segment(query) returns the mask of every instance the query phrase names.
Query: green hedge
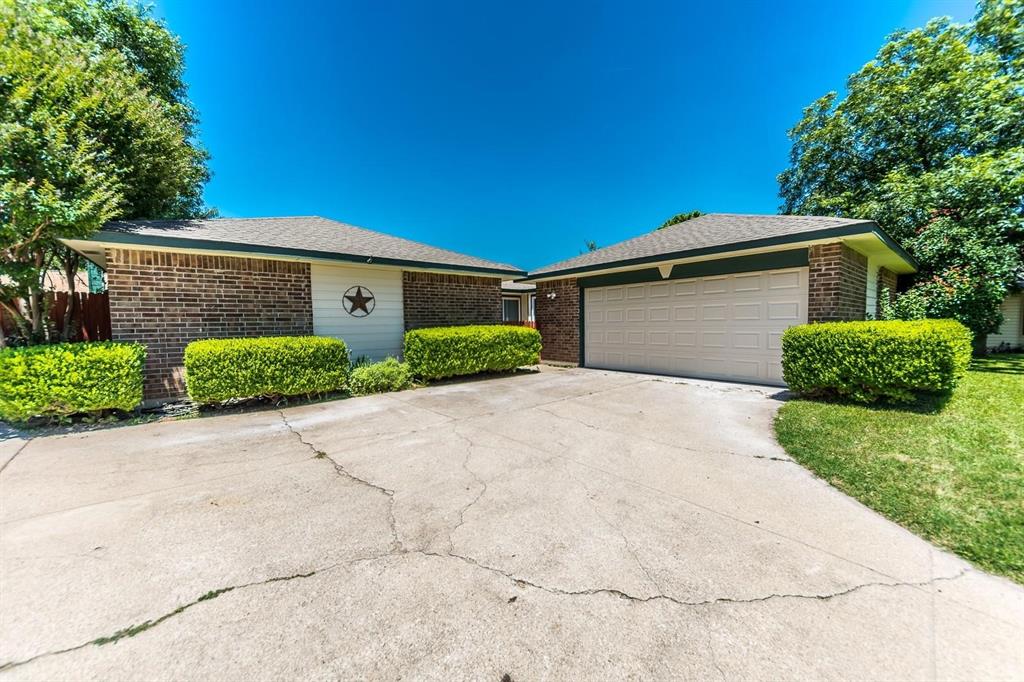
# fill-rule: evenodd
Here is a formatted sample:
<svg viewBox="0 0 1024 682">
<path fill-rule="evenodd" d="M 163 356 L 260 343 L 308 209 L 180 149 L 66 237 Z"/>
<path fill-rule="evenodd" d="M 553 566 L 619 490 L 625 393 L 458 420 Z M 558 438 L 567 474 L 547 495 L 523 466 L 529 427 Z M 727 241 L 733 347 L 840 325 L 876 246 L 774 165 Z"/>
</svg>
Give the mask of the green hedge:
<svg viewBox="0 0 1024 682">
<path fill-rule="evenodd" d="M 467 375 L 490 371 L 503 371 L 538 363 L 541 344 L 540 334 L 534 329 L 524 327 L 504 325 L 473 325 L 466 326 L 429 328 L 410 331 L 405 334 L 404 347 L 404 358 L 415 376 L 427 379 L 437 379 L 459 375 Z"/>
<path fill-rule="evenodd" d="M 919 320 L 914 321 L 841 322 L 802 325 L 789 328 L 782 336 L 782 358 L 784 379 L 792 391 L 811 396 L 835 396 L 865 403 L 883 399 L 910 403 L 918 392 L 947 392 L 952 390 L 967 370 L 972 353 L 972 334 L 966 327 L 954 320 Z"/>
<path fill-rule="evenodd" d="M 0 351 L 0 419 L 20 421 L 36 416 L 55 416 L 97 412 L 109 409 L 132 410 L 141 403 L 143 384 L 142 372 L 146 354 L 145 346 L 135 343 L 96 342 L 92 343 L 70 343 L 13 348 Z"/>
<path fill-rule="evenodd" d="M 407 363 L 401 362 L 391 356 L 380 362 L 361 365 L 353 368 L 350 374 L 348 383 L 349 391 L 354 395 L 363 395 L 404 390 L 412 384 L 412 373 Z"/>
<path fill-rule="evenodd" d="M 210 403 L 236 398 L 267 396 L 288 396 L 327 392 L 342 389 L 346 382 L 349 365 L 349 353 L 344 341 L 328 337 L 307 336 L 303 337 L 274 337 L 200 340 L 191 342 L 185 349 L 184 358 L 186 384 L 189 396 L 197 402 Z"/>
</svg>

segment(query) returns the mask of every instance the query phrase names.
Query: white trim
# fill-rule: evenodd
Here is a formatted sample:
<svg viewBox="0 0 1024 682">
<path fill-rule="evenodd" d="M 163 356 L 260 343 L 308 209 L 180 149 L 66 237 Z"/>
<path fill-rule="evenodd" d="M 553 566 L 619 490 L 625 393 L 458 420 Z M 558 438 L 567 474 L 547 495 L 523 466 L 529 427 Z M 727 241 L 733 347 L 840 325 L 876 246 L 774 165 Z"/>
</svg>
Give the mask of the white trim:
<svg viewBox="0 0 1024 682">
<path fill-rule="evenodd" d="M 522 303 L 521 296 L 502 296 L 502 322 L 508 322 L 513 321 L 518 322 L 523 321 L 522 314 Z M 515 302 L 517 309 L 517 317 L 514 319 L 507 319 L 505 313 L 505 302 Z"/>
</svg>

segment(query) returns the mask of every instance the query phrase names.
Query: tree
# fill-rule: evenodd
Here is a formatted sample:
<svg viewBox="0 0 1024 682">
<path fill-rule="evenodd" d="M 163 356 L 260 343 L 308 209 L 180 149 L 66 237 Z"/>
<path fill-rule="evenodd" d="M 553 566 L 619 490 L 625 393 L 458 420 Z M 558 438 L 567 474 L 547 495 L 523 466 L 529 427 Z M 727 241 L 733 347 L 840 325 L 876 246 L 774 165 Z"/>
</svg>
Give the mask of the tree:
<svg viewBox="0 0 1024 682">
<path fill-rule="evenodd" d="M 667 227 L 684 222 L 691 219 L 703 215 L 701 211 L 697 210 L 693 210 L 691 211 L 677 214 L 668 219 L 655 230 L 655 231 L 667 228 Z"/>
<path fill-rule="evenodd" d="M 1021 28 L 1024 24 L 1024 0 L 983 0 L 974 23 L 960 26 L 945 19 L 933 20 L 923 29 L 893 33 L 874 59 L 848 79 L 846 98 L 830 92 L 804 110 L 804 116 L 791 131 L 791 165 L 779 177 L 783 213 L 837 215 L 874 219 L 921 262 L 921 271 L 896 312 L 958 317 L 979 336 L 995 331 L 1000 322 L 999 303 L 1021 267 L 1021 243 L 1024 238 L 1024 76 Z"/>
<path fill-rule="evenodd" d="M 213 212 L 203 204 L 202 190 L 210 175 L 206 165 L 210 155 L 197 141 L 198 113 L 189 99 L 184 76 L 184 47 L 179 39 L 141 5 L 119 0 L 48 0 L 45 4 L 61 19 L 58 35 L 75 37 L 104 52 L 113 51 L 122 57 L 127 68 L 138 75 L 153 104 L 161 107 L 167 117 L 180 131 L 182 143 L 166 158 L 147 152 L 146 143 L 108 125 L 106 142 L 123 164 L 124 203 L 120 217 L 127 219 L 205 217 Z M 147 158 L 147 163 L 131 163 L 141 152 Z"/>
<path fill-rule="evenodd" d="M 59 239 L 86 237 L 111 218 L 186 217 L 201 213 L 201 189 L 207 178 L 206 153 L 194 142 L 195 116 L 181 81 L 181 48 L 176 39 L 142 9 L 120 2 L 0 0 L 0 197 L 0 299 L 28 341 L 52 340 L 43 288 L 44 273 L 58 263 L 65 269 L 73 291 L 79 256 L 62 245 Z M 71 306 L 67 307 L 62 336 L 68 338 Z M 26 300 L 25 310 L 9 304 L 16 297 Z"/>
</svg>

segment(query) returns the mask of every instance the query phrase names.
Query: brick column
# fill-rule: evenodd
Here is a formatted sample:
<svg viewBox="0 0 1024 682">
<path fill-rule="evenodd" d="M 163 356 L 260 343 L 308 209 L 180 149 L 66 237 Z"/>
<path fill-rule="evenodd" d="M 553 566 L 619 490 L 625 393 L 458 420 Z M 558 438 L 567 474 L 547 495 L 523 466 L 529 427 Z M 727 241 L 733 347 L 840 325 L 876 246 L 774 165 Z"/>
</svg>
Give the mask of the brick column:
<svg viewBox="0 0 1024 682">
<path fill-rule="evenodd" d="M 403 271 L 403 297 L 404 321 L 406 330 L 428 327 L 479 324 L 502 324 L 501 282 L 499 278 L 410 271 Z"/>
<path fill-rule="evenodd" d="M 188 342 L 199 339 L 313 334 L 310 264 L 276 260 L 123 249 L 107 249 L 107 276 L 113 340 L 141 342 L 148 347 L 144 377 L 144 398 L 148 400 L 173 398 L 185 395 L 183 351 Z"/>
<path fill-rule="evenodd" d="M 867 275 L 867 258 L 840 242 L 812 246 L 809 250 L 809 286 L 808 321 L 813 322 L 863 320 L 865 316 Z"/>
<path fill-rule="evenodd" d="M 541 355 L 542 360 L 578 364 L 582 361 L 579 355 L 579 334 L 580 328 L 579 289 L 575 278 L 537 282 L 535 315 L 537 328 L 541 335 L 543 347 Z M 556 296 L 550 299 L 552 292 Z"/>
</svg>

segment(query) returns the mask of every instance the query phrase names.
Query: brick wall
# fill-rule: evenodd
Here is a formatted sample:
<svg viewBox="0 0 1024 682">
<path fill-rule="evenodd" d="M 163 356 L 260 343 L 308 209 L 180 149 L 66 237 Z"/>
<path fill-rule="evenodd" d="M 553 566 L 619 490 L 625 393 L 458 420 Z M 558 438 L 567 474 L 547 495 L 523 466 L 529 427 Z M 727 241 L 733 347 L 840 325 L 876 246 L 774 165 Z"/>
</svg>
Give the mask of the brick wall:
<svg viewBox="0 0 1024 682">
<path fill-rule="evenodd" d="M 579 289 L 575 278 L 564 279 L 537 283 L 535 319 L 537 328 L 541 334 L 543 347 L 541 355 L 543 360 L 579 364 L 579 330 L 580 324 L 579 313 Z M 548 298 L 551 293 L 555 293 L 555 298 Z"/>
<path fill-rule="evenodd" d="M 474 324 L 498 324 L 502 322 L 501 305 L 501 280 L 497 278 L 408 271 L 403 271 L 403 299 L 405 326 L 406 330 L 426 327 Z"/>
<path fill-rule="evenodd" d="M 883 290 L 888 289 L 889 302 L 893 301 L 897 292 L 897 274 L 885 268 L 879 268 L 877 285 L 878 299 L 875 314 L 876 319 L 881 319 L 881 310 L 883 299 Z"/>
<path fill-rule="evenodd" d="M 145 399 L 174 398 L 185 394 L 182 358 L 185 345 L 194 339 L 312 334 L 312 313 L 309 264 L 261 259 L 119 249 L 107 249 L 107 274 L 113 339 L 143 342 L 147 347 L 144 392 Z"/>
<path fill-rule="evenodd" d="M 867 258 L 842 243 L 836 243 L 812 246 L 809 250 L 809 286 L 808 319 L 811 322 L 864 320 L 865 316 L 867 275 Z"/>
</svg>

